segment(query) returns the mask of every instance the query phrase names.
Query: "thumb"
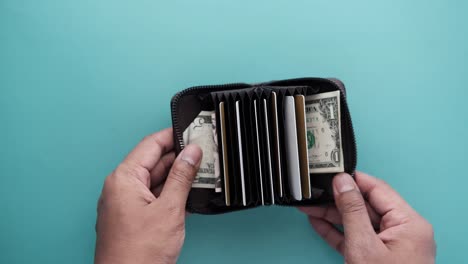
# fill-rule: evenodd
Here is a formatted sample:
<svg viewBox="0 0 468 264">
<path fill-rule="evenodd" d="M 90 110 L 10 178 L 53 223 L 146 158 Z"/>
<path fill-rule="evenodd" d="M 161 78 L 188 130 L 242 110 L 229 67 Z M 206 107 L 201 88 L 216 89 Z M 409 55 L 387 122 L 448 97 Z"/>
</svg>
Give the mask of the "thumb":
<svg viewBox="0 0 468 264">
<path fill-rule="evenodd" d="M 333 178 L 333 189 L 337 208 L 342 217 L 343 227 L 344 227 L 345 239 L 349 239 L 355 242 L 359 241 L 369 241 L 370 236 L 376 237 L 376 234 L 372 226 L 363 197 L 353 179 L 349 174 L 341 173 Z"/>
<path fill-rule="evenodd" d="M 174 162 L 167 178 L 160 196 L 160 198 L 170 202 L 180 208 L 185 208 L 186 201 L 191 188 L 192 183 L 196 175 L 199 168 L 203 153 L 199 146 L 191 144 L 193 145 L 187 145 L 184 149 L 178 156 Z"/>
</svg>

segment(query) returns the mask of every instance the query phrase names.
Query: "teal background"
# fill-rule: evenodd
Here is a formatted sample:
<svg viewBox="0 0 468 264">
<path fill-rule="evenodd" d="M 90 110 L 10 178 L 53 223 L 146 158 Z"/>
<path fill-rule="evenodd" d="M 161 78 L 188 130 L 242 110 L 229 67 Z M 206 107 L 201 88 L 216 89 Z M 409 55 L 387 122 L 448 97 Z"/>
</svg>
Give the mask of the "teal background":
<svg viewBox="0 0 468 264">
<path fill-rule="evenodd" d="M 105 177 L 143 136 L 171 125 L 169 103 L 172 95 L 187 86 L 242 81 L 251 82 L 306 76 L 339 77 L 346 83 L 358 142 L 359 168 L 386 180 L 404 196 L 410 204 L 434 225 L 440 263 L 462 263 L 466 258 L 466 227 L 460 224 L 467 220 L 467 140 L 468 25 L 466 1 L 169 1 L 90 1 L 52 1 L 0 0 L 0 263 L 91 263 L 94 255 L 96 203 Z M 305 217 L 293 208 L 270 207 L 218 216 L 190 216 L 187 226 L 187 239 L 180 258 L 180 263 L 340 263 L 343 259 L 325 244 L 311 229 Z"/>
</svg>

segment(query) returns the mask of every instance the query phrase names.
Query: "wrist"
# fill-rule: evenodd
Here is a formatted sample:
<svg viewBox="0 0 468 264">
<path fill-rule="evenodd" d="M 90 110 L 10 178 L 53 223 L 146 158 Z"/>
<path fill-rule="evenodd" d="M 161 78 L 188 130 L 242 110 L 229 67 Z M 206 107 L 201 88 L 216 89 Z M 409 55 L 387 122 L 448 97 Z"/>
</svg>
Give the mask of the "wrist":
<svg viewBox="0 0 468 264">
<path fill-rule="evenodd" d="M 121 243 L 119 243 L 115 243 L 109 248 L 101 247 L 96 249 L 95 258 L 95 264 L 130 264 L 128 263 L 137 264 L 144 264 L 165 263 L 175 263 L 176 261 L 167 256 L 157 249 L 148 249 L 147 251 L 145 246 L 137 247 L 139 246 L 121 245 L 116 245 Z"/>
</svg>

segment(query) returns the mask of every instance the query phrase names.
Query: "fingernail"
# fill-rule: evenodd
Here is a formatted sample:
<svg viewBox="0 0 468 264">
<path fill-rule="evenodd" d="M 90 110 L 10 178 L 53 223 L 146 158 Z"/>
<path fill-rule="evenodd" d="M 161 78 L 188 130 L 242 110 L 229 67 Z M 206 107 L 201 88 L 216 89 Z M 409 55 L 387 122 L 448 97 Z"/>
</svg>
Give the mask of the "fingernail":
<svg viewBox="0 0 468 264">
<path fill-rule="evenodd" d="M 354 189 L 355 189 L 355 185 L 354 181 L 350 175 L 345 173 L 341 173 L 337 175 L 335 181 L 334 180 L 336 190 L 340 193 L 342 193 L 350 191 Z"/>
<path fill-rule="evenodd" d="M 189 145 L 185 147 L 181 154 L 181 160 L 185 161 L 190 164 L 190 165 L 195 166 L 200 162 L 202 155 L 202 153 L 201 148 L 195 145 Z"/>
</svg>

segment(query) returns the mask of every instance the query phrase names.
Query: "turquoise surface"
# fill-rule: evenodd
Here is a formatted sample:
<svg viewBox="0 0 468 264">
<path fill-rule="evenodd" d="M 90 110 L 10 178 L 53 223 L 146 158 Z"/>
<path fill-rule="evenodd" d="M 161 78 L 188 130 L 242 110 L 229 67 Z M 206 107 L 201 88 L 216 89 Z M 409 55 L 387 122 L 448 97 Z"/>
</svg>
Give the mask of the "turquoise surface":
<svg viewBox="0 0 468 264">
<path fill-rule="evenodd" d="M 401 193 L 411 205 L 434 225 L 440 263 L 466 263 L 466 226 L 460 225 L 468 219 L 467 164 L 468 36 L 467 1 L 457 1 L 148 1 L 35 1 L 1 0 L 0 8 L 0 263 L 91 263 L 94 255 L 96 206 L 103 180 L 143 136 L 171 125 L 169 102 L 174 93 L 188 86 L 242 81 L 253 82 L 305 76 L 339 77 L 347 84 L 351 109 L 358 141 L 359 169 L 383 178 Z M 340 263 L 343 259 L 325 244 L 311 229 L 305 217 L 293 208 L 270 207 L 218 216 L 191 216 L 188 221 L 186 242 L 180 259 L 180 263 Z"/>
</svg>

